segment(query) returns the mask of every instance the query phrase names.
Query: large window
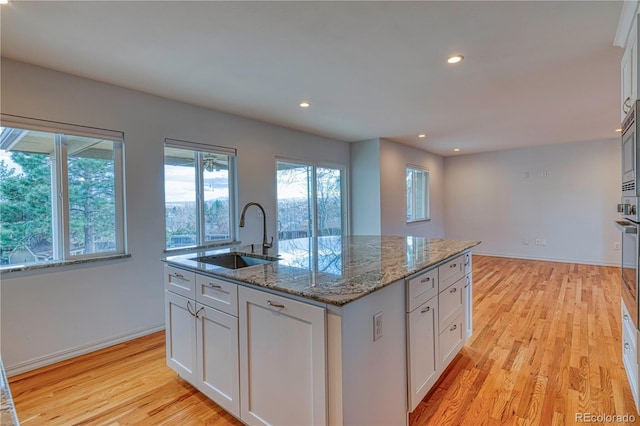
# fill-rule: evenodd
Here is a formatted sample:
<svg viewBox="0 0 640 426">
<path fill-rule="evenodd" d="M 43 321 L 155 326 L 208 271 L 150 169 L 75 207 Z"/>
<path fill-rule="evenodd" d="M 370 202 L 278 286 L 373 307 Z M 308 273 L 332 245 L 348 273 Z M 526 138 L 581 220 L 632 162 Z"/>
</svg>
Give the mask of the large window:
<svg viewBox="0 0 640 426">
<path fill-rule="evenodd" d="M 280 241 L 306 237 L 340 235 L 344 234 L 345 212 L 343 196 L 344 178 L 344 170 L 340 168 L 324 167 L 285 161 L 277 161 L 277 179 L 278 237 Z"/>
<path fill-rule="evenodd" d="M 175 249 L 232 242 L 234 240 L 235 218 L 235 150 L 232 149 L 169 139 L 165 139 L 165 160 L 164 173 L 165 195 L 166 245 L 168 249 Z"/>
<path fill-rule="evenodd" d="M 0 136 L 0 262 L 3 268 L 34 264 L 57 263 L 67 260 L 101 257 L 125 253 L 124 223 L 123 134 L 118 132 L 30 119 L 3 114 Z"/>
<path fill-rule="evenodd" d="M 408 166 L 406 170 L 406 184 L 407 206 L 407 222 L 430 220 L 429 191 L 429 171 L 415 166 Z"/>
</svg>

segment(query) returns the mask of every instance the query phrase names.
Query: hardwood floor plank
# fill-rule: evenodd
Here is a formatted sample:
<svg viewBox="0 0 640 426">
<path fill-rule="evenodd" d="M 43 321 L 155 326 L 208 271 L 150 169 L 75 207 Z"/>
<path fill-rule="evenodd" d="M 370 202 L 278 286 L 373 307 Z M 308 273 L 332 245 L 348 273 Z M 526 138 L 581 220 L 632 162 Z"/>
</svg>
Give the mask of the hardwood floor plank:
<svg viewBox="0 0 640 426">
<path fill-rule="evenodd" d="M 620 311 L 620 272 L 618 268 L 479 256 L 474 256 L 474 335 L 445 372 L 439 381 L 410 416 L 410 426 L 435 425 L 564 425 L 581 424 L 575 420 L 578 413 L 633 415 L 640 424 L 622 362 Z M 112 426 L 133 425 L 228 426 L 242 424 L 176 375 L 165 363 L 164 333 L 160 332 L 11 378 L 10 384 L 21 425 L 99 425 Z"/>
</svg>

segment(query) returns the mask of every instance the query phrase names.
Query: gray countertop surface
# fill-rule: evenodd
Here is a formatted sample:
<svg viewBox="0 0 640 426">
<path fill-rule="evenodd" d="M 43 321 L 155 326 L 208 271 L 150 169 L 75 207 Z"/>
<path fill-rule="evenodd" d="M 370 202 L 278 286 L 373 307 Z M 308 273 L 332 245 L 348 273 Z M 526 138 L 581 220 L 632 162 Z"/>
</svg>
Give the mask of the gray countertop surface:
<svg viewBox="0 0 640 426">
<path fill-rule="evenodd" d="M 456 240 L 420 237 L 378 236 L 329 236 L 316 238 L 303 238 L 280 241 L 277 248 L 269 250 L 268 256 L 280 258 L 274 262 L 234 270 L 199 262 L 194 258 L 228 252 L 250 252 L 250 245 L 218 250 L 201 251 L 167 257 L 165 261 L 171 265 L 275 290 L 331 305 L 342 306 L 388 285 L 428 268 L 478 245 L 480 241 Z"/>
<path fill-rule="evenodd" d="M 2 361 L 0 358 L 0 425 L 5 426 L 15 426 L 19 425 L 10 391 L 8 382 Z"/>
</svg>

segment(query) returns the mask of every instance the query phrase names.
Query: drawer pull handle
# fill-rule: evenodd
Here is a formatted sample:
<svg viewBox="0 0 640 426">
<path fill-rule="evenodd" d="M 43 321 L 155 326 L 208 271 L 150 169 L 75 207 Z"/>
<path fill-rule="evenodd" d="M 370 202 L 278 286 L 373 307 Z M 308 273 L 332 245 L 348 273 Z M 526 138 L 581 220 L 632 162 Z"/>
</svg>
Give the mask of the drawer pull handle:
<svg viewBox="0 0 640 426">
<path fill-rule="evenodd" d="M 465 257 L 465 266 L 469 265 L 470 260 L 470 256 L 468 253 Z"/>
<path fill-rule="evenodd" d="M 430 281 L 430 277 L 425 277 L 427 278 L 424 278 L 419 282 L 424 283 L 425 283 Z"/>
<path fill-rule="evenodd" d="M 629 319 L 629 316 L 626 314 L 625 313 L 623 317 L 625 321 L 629 321 L 630 317 Z"/>
<path fill-rule="evenodd" d="M 631 350 L 631 348 L 628 342 L 625 342 L 624 345 L 624 349 L 627 350 Z"/>
<path fill-rule="evenodd" d="M 457 288 L 455 287 L 451 289 L 450 292 L 451 293 L 455 293 L 457 290 Z"/>
<path fill-rule="evenodd" d="M 179 273 L 174 273 L 174 276 L 181 279 L 184 279 L 184 275 L 183 275 Z"/>
<path fill-rule="evenodd" d="M 221 286 L 217 284 L 210 283 L 207 285 L 211 288 L 221 289 L 222 288 Z"/>
<path fill-rule="evenodd" d="M 281 304 L 276 303 L 269 300 L 267 302 L 270 307 L 278 308 L 280 309 L 285 308 L 285 306 Z"/>
<path fill-rule="evenodd" d="M 201 307 L 195 314 L 194 316 L 199 319 L 201 317 L 199 316 L 201 311 L 204 311 L 204 307 Z"/>
<path fill-rule="evenodd" d="M 430 311 L 431 310 L 430 306 L 428 306 L 424 308 L 421 312 L 421 313 L 425 313 Z"/>
<path fill-rule="evenodd" d="M 450 331 L 453 331 L 457 329 L 457 324 L 455 324 L 451 327 L 453 328 L 450 328 Z"/>
<path fill-rule="evenodd" d="M 456 268 L 457 266 L 457 264 L 455 263 L 451 265 L 450 264 L 450 268 Z"/>
</svg>

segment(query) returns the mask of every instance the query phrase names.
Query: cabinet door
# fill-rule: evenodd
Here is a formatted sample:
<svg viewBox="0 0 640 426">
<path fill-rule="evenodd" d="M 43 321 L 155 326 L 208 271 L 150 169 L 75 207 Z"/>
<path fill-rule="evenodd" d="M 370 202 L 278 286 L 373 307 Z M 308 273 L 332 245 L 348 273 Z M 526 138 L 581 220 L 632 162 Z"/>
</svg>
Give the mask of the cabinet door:
<svg viewBox="0 0 640 426">
<path fill-rule="evenodd" d="M 408 349 L 409 406 L 409 412 L 413 411 L 435 383 L 438 377 L 437 319 L 438 317 L 437 296 L 422 305 L 408 315 Z"/>
<path fill-rule="evenodd" d="M 168 366 L 174 370 L 184 379 L 197 386 L 196 329 L 196 322 L 195 318 L 196 306 L 195 302 L 173 293 L 169 291 L 165 291 L 165 307 L 166 357 Z"/>
<path fill-rule="evenodd" d="M 238 319 L 234 317 L 204 305 L 197 304 L 197 320 L 198 389 L 236 417 L 240 417 L 238 334 Z"/>
<path fill-rule="evenodd" d="M 472 300 L 473 293 L 473 286 L 472 273 L 468 273 L 465 278 L 464 295 L 464 301 L 465 323 L 465 342 L 472 336 L 473 328 L 473 298 Z"/>
<path fill-rule="evenodd" d="M 452 319 L 462 314 L 464 310 L 464 286 L 466 281 L 466 277 L 462 278 L 439 293 L 439 319 L 440 327 L 444 327 L 450 323 Z"/>
<path fill-rule="evenodd" d="M 326 364 L 325 309 L 241 286 L 238 290 L 239 304 L 241 400 L 241 420 L 251 425 L 327 425 L 326 380 Z"/>
</svg>

